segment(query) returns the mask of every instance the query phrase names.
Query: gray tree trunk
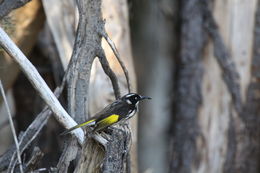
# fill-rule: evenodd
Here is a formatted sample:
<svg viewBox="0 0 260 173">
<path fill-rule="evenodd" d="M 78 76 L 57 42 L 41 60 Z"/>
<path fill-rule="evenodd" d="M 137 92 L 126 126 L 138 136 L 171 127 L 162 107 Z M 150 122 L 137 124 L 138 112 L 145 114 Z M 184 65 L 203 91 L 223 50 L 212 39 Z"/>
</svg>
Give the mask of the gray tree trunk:
<svg viewBox="0 0 260 173">
<path fill-rule="evenodd" d="M 209 1 L 182 1 L 180 8 L 181 40 L 180 49 L 180 62 L 176 64 L 178 76 L 174 106 L 175 110 L 172 132 L 172 152 L 170 160 L 170 168 L 169 172 L 178 172 L 182 173 L 195 172 L 200 172 L 204 173 L 209 172 L 217 173 L 226 172 L 250 172 L 254 173 L 259 172 L 259 142 L 259 128 L 257 128 L 259 121 L 259 98 L 253 93 L 260 92 L 255 86 L 259 85 L 256 79 L 255 74 L 260 70 L 257 64 L 259 60 L 257 49 L 258 45 L 258 32 L 257 28 L 259 19 L 255 18 L 257 6 L 255 1 L 248 3 L 241 1 L 214 1 L 211 5 Z"/>
<path fill-rule="evenodd" d="M 172 13 L 165 13 L 163 3 L 164 1 L 157 2 L 149 1 L 135 1 L 134 5 L 137 9 L 133 22 L 133 34 L 134 52 L 141 91 L 145 91 L 158 101 L 146 106 L 148 112 L 142 112 L 140 120 L 140 138 L 139 162 L 141 172 L 166 172 L 186 173 L 193 172 L 207 173 L 236 172 L 259 172 L 259 153 L 260 149 L 259 142 L 260 137 L 259 118 L 259 73 L 260 69 L 259 64 L 259 3 L 255 0 L 249 2 L 245 1 L 231 1 L 189 0 L 185 1 L 174 0 L 172 6 L 166 6 Z M 165 54 L 159 50 L 165 50 L 171 46 L 169 58 L 165 59 Z M 162 37 L 163 33 L 172 39 L 174 44 Z M 171 127 L 166 125 L 171 115 Z M 170 23 L 164 23 L 165 19 L 170 19 Z M 171 151 L 170 158 L 165 151 Z M 170 131 L 170 136 L 164 133 Z M 169 65 L 174 61 L 174 66 Z M 160 30 L 164 27 L 168 30 Z M 144 67 L 144 63 L 150 65 Z M 166 142 L 170 138 L 171 143 Z M 163 147 L 167 145 L 168 150 Z M 160 71 L 156 68 L 160 66 Z M 174 30 L 170 29 L 174 26 Z"/>
</svg>

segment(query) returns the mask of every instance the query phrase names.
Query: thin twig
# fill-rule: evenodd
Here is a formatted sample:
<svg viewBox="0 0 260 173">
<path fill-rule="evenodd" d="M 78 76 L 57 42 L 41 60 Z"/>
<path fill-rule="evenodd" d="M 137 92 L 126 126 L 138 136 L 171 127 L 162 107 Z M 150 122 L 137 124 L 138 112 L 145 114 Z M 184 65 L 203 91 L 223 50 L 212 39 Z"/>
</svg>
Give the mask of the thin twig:
<svg viewBox="0 0 260 173">
<path fill-rule="evenodd" d="M 129 94 L 131 92 L 131 88 L 129 76 L 128 71 L 125 65 L 124 66 L 124 62 L 122 61 L 118 51 L 113 41 L 112 40 L 104 30 L 101 34 L 105 39 L 109 45 L 117 59 L 120 65 L 123 70 L 124 74 L 126 78 L 128 90 Z"/>
<path fill-rule="evenodd" d="M 17 156 L 18 160 L 21 173 L 23 173 L 22 163 L 20 155 L 19 145 L 18 142 L 15 130 L 14 125 L 10 111 L 7 101 L 3 87 L 1 80 L 0 81 L 0 87 L 2 95 L 6 108 L 9 120 L 10 125 L 12 132 L 16 147 L 17 152 Z"/>
<path fill-rule="evenodd" d="M 118 85 L 118 80 L 115 74 L 111 68 L 108 62 L 103 49 L 101 47 L 99 50 L 98 57 L 103 69 L 106 74 L 110 79 L 112 83 L 113 88 L 115 95 L 116 99 L 119 99 L 121 95 L 120 92 L 119 83 Z"/>
</svg>

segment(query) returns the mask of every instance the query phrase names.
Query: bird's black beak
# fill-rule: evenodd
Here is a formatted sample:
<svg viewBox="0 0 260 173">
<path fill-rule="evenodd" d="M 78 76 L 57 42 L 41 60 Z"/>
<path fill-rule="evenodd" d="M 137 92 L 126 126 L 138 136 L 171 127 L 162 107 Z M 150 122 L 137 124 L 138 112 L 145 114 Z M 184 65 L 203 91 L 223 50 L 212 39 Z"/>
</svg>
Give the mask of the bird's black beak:
<svg viewBox="0 0 260 173">
<path fill-rule="evenodd" d="M 142 95 L 140 100 L 149 99 L 153 99 L 151 97 L 143 96 Z"/>
</svg>

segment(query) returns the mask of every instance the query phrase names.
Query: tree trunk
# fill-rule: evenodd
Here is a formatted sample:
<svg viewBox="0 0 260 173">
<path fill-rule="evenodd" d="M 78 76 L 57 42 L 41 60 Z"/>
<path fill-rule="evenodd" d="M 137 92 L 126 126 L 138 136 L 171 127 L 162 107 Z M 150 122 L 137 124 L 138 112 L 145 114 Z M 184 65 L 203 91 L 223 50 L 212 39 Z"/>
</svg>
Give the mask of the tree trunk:
<svg viewBox="0 0 260 173">
<path fill-rule="evenodd" d="M 140 129 L 140 158 L 139 162 L 141 172 L 165 172 L 166 168 L 170 172 L 187 173 L 192 172 L 211 173 L 230 172 L 259 172 L 260 131 L 259 124 L 259 53 L 258 49 L 259 21 L 259 11 L 256 0 L 250 2 L 244 1 L 234 1 L 188 0 L 184 1 L 174 0 L 172 6 L 168 5 L 173 12 L 164 14 L 166 8 L 162 5 L 164 1 L 159 2 L 134 1 L 132 29 L 134 52 L 140 89 L 149 93 L 153 98 L 153 103 L 146 106 L 147 110 L 141 113 L 139 129 Z M 169 159 L 169 165 L 167 165 L 167 155 L 164 147 L 167 143 L 168 136 L 161 132 L 167 132 L 167 116 L 172 116 L 170 135 L 171 142 L 168 148 L 171 152 Z M 164 52 L 159 50 L 162 44 L 162 51 L 170 46 L 172 51 L 168 57 L 172 58 L 165 59 Z M 174 44 L 159 36 L 164 33 L 173 40 Z M 172 21 L 164 24 L 165 19 L 161 15 Z M 168 28 L 167 32 L 163 32 L 158 28 Z M 175 30 L 169 31 L 173 25 Z M 175 66 L 170 65 L 172 60 Z"/>
<path fill-rule="evenodd" d="M 140 104 L 138 133 L 138 156 L 139 172 L 147 172 L 162 173 L 167 172 L 167 167 L 168 163 L 167 159 L 169 142 L 168 130 L 171 113 L 170 109 L 172 100 L 172 88 L 174 85 L 174 78 L 173 76 L 175 68 L 174 63 L 174 54 L 176 54 L 177 46 L 174 40 L 177 40 L 176 29 L 177 18 L 176 14 L 178 7 L 177 1 L 167 0 L 160 1 L 152 0 L 148 1 L 144 0 L 135 0 L 132 7 L 133 18 L 131 26 L 133 49 L 136 70 L 138 78 L 138 89 L 140 94 L 146 95 L 152 97 L 151 102 L 143 103 Z"/>
<path fill-rule="evenodd" d="M 212 4 L 208 1 L 186 1 L 181 3 L 181 10 L 180 14 L 181 18 L 180 59 L 177 65 L 177 71 L 178 75 L 177 79 L 176 98 L 174 104 L 175 111 L 172 133 L 172 148 L 170 172 L 178 172 L 182 173 L 195 172 L 211 172 L 215 173 L 222 172 L 250 172 L 254 173 L 259 172 L 259 167 L 257 164 L 259 161 L 259 128 L 257 128 L 259 121 L 259 96 L 257 96 L 259 81 L 255 75 L 260 69 L 257 63 L 259 60 L 257 48 L 258 44 L 258 34 L 257 30 L 259 19 L 255 19 L 256 5 L 256 1 L 249 3 L 241 1 L 216 1 Z M 216 24 L 212 16 L 212 11 L 216 20 Z M 253 41 L 255 37 L 255 44 Z"/>
</svg>

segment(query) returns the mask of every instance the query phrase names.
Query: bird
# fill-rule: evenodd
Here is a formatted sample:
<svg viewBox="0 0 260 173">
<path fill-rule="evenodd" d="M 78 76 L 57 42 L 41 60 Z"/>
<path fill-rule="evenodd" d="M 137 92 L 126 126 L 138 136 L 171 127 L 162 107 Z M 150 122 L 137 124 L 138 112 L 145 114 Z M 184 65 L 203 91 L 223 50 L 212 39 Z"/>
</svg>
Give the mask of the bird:
<svg viewBox="0 0 260 173">
<path fill-rule="evenodd" d="M 88 127 L 92 127 L 93 131 L 97 132 L 101 131 L 114 124 L 122 121 L 123 120 L 127 120 L 131 118 L 138 110 L 138 103 L 143 100 L 147 99 L 151 99 L 150 97 L 144 96 L 134 93 L 128 93 L 119 99 L 113 102 L 104 108 L 104 109 L 97 113 L 92 117 L 85 122 L 81 124 L 75 126 L 69 129 L 64 131 L 61 135 L 65 135 L 76 129 L 84 126 Z"/>
</svg>

